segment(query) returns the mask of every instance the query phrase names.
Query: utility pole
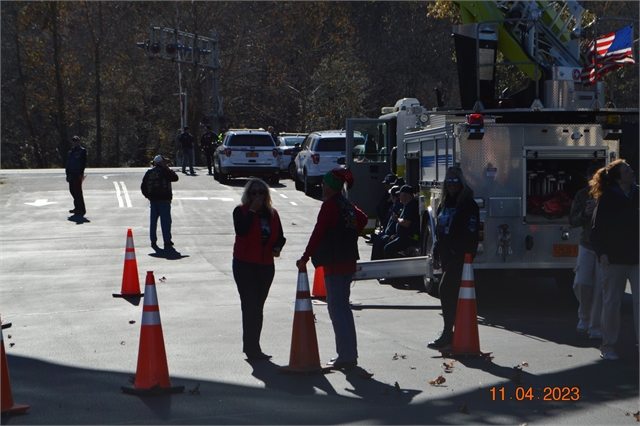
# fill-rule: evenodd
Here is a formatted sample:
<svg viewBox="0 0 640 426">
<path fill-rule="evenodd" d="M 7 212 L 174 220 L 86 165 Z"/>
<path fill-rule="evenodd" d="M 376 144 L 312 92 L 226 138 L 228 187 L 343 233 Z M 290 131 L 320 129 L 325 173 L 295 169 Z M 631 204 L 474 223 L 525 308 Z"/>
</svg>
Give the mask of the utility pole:
<svg viewBox="0 0 640 426">
<path fill-rule="evenodd" d="M 217 32 L 213 30 L 210 37 L 205 37 L 198 34 L 187 33 L 174 28 L 162 28 L 151 24 L 149 38 L 146 42 L 138 42 L 138 46 L 146 50 L 149 59 L 161 59 L 179 63 L 190 64 L 211 69 L 211 96 L 209 104 L 210 114 L 201 119 L 202 124 L 210 125 L 215 133 L 219 133 L 225 122 L 221 99 L 219 95 L 219 68 Z M 181 105 L 181 122 L 183 128 L 186 124 L 186 114 Z M 180 93 L 181 99 L 184 94 Z"/>
</svg>

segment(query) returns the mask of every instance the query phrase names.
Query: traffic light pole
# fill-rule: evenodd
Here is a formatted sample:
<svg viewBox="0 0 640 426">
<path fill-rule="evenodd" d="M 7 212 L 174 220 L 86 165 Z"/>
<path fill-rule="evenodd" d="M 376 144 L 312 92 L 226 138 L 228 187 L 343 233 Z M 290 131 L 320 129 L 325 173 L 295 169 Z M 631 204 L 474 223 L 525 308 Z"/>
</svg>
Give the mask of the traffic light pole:
<svg viewBox="0 0 640 426">
<path fill-rule="evenodd" d="M 151 24 L 149 38 L 146 42 L 138 42 L 138 46 L 146 50 L 149 59 L 158 58 L 169 61 L 211 68 L 212 88 L 210 107 L 211 115 L 210 124 L 214 132 L 219 133 L 225 122 L 221 99 L 219 95 L 219 68 L 217 32 L 213 29 L 211 37 L 206 37 L 181 31 L 173 28 L 162 28 Z M 181 127 L 186 126 L 186 106 L 181 105 Z M 181 70 L 179 70 L 180 90 L 180 96 L 182 100 L 182 85 Z"/>
</svg>

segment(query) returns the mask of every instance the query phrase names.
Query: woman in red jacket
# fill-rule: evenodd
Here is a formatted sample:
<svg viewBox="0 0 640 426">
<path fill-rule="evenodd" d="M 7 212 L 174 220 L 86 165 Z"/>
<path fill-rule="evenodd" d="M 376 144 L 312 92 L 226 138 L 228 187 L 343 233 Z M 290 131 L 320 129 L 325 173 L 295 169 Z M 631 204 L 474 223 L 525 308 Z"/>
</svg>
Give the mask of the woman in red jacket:
<svg viewBox="0 0 640 426">
<path fill-rule="evenodd" d="M 277 211 L 273 208 L 268 185 L 263 180 L 255 178 L 246 183 L 240 204 L 233 211 L 234 226 L 236 235 L 233 252 L 233 273 L 241 301 L 243 328 L 243 351 L 250 360 L 265 360 L 272 357 L 263 353 L 260 344 L 260 337 L 263 321 L 263 308 L 275 274 L 274 257 L 278 257 L 286 241 L 283 235 L 281 222 Z"/>
</svg>

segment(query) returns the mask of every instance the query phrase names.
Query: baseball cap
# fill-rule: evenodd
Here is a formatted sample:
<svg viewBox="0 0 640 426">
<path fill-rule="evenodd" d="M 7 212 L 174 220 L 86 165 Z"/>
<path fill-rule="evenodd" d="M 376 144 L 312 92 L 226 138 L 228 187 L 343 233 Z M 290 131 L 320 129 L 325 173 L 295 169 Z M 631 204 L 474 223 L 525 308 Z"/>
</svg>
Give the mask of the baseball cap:
<svg viewBox="0 0 640 426">
<path fill-rule="evenodd" d="M 396 186 L 398 185 L 394 186 L 389 190 L 389 194 L 391 194 L 393 196 L 397 196 L 400 191 L 400 186 Z"/>
<path fill-rule="evenodd" d="M 405 180 L 401 177 L 400 177 L 395 180 L 394 185 L 400 186 L 401 187 L 405 185 Z"/>
<path fill-rule="evenodd" d="M 153 163 L 154 165 L 159 163 L 165 160 L 164 159 L 161 155 L 160 155 L 158 155 L 153 159 Z"/>
<path fill-rule="evenodd" d="M 387 174 L 389 175 L 386 175 L 382 182 L 384 184 L 390 184 L 395 182 L 396 178 L 396 176 L 392 174 Z"/>
<path fill-rule="evenodd" d="M 399 192 L 402 193 L 406 193 L 413 194 L 413 188 L 409 185 L 405 185 L 401 187 Z"/>
</svg>

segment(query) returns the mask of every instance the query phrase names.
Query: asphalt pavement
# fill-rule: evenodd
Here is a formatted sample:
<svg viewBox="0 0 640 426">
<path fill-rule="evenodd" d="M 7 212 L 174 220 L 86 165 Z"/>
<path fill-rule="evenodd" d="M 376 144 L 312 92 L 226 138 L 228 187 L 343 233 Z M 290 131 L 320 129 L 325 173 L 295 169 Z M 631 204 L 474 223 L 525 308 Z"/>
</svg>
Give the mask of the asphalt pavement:
<svg viewBox="0 0 640 426">
<path fill-rule="evenodd" d="M 274 357 L 269 361 L 248 361 L 242 352 L 240 303 L 231 269 L 233 238 L 232 209 L 239 203 L 245 178 L 221 185 L 199 167 L 195 177 L 179 173 L 172 206 L 173 238 L 179 257 L 156 257 L 148 237 L 149 207 L 139 188 L 145 168 L 88 169 L 83 188 L 88 213 L 82 220 L 67 213 L 73 207 L 63 170 L 0 170 L 0 312 L 3 323 L 13 324 L 3 334 L 14 402 L 31 405 L 24 415 L 2 416 L 2 424 L 20 425 L 43 424 L 547 424 L 615 425 L 636 424 L 639 408 L 639 353 L 633 334 L 630 294 L 625 295 L 618 362 L 600 360 L 597 342 L 576 332 L 577 302 L 561 298 L 552 279 L 503 276 L 476 282 L 480 348 L 489 355 L 479 358 L 446 358 L 425 346 L 442 330 L 439 300 L 423 292 L 419 282 L 409 280 L 383 286 L 375 280 L 354 282 L 351 293 L 358 337 L 359 365 L 355 371 L 307 375 L 283 374 L 276 369 L 289 363 L 297 279 L 296 263 L 308 241 L 321 201 L 298 192 L 289 178 L 274 187 L 272 197 L 282 219 L 287 244 L 276 264 L 276 274 L 265 309 L 262 348 Z M 171 384 L 186 387 L 183 393 L 161 396 L 132 396 L 120 391 L 136 374 L 143 301 L 138 306 L 111 295 L 121 290 L 127 230 L 132 230 L 141 288 L 148 270 L 154 273 Z M 335 339 L 325 304 L 317 300 L 313 305 L 320 357 L 323 363 L 335 356 Z M 361 258 L 368 261 L 371 248 L 360 238 Z"/>
</svg>

